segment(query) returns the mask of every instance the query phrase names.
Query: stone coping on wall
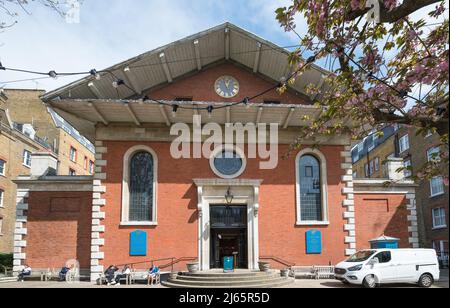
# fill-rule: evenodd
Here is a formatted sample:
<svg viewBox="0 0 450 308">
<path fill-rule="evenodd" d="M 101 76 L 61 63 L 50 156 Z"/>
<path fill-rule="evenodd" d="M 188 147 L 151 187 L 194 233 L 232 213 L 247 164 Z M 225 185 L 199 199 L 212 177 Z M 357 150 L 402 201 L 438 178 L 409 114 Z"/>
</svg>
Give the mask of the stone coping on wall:
<svg viewBox="0 0 450 308">
<path fill-rule="evenodd" d="M 22 176 L 17 177 L 13 182 L 17 184 L 19 188 L 23 189 L 27 189 L 29 191 L 93 191 L 93 176 L 52 176 L 40 177 Z"/>
<path fill-rule="evenodd" d="M 414 181 L 407 180 L 401 181 L 392 181 L 388 179 L 354 179 L 353 181 L 355 193 L 363 193 L 367 192 L 378 193 L 415 193 L 415 191 L 418 186 Z"/>
</svg>

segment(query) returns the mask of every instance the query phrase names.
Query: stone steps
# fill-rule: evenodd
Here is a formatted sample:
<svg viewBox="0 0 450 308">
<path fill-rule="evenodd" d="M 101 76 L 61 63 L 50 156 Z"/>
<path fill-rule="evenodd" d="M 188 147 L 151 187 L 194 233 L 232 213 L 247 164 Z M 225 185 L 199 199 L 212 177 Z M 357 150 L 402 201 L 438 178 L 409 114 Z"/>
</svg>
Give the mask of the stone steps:
<svg viewBox="0 0 450 308">
<path fill-rule="evenodd" d="M 254 281 L 260 281 L 275 280 L 279 278 L 281 278 L 279 274 L 269 274 L 271 275 L 264 276 L 258 275 L 260 276 L 234 276 L 214 277 L 210 277 L 200 276 L 202 277 L 188 276 L 181 275 L 176 279 L 182 281 L 196 282 L 200 283 L 205 282 L 214 282 L 219 280 L 225 282 L 235 282 L 244 281 L 242 282 L 249 281 L 247 282 Z"/>
<path fill-rule="evenodd" d="M 263 272 L 253 272 L 249 271 L 245 272 L 227 273 L 220 273 L 216 271 L 211 272 L 207 271 L 208 272 L 188 273 L 180 273 L 176 279 L 169 279 L 162 284 L 165 286 L 175 288 L 272 288 L 284 286 L 294 282 L 294 279 L 290 278 L 281 277 L 279 271 L 273 271 L 265 273 Z"/>
<path fill-rule="evenodd" d="M 17 278 L 15 277 L 0 277 L 0 283 L 4 283 L 17 282 Z"/>
<path fill-rule="evenodd" d="M 215 270 L 213 271 L 209 271 L 192 273 L 186 272 L 181 273 L 182 276 L 191 277 L 211 277 L 215 278 L 234 277 L 265 277 L 268 275 L 279 274 L 279 272 L 277 271 L 264 272 L 258 271 L 244 271 L 240 270 L 235 272 L 225 273 Z"/>
</svg>

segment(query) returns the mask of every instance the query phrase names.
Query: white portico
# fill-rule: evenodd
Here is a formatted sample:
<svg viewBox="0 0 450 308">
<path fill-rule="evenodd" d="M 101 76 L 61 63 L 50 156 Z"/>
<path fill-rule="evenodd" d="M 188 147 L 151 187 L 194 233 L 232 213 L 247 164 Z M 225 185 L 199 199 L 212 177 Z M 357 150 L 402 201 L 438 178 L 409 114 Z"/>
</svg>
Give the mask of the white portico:
<svg viewBox="0 0 450 308">
<path fill-rule="evenodd" d="M 225 200 L 228 188 L 233 196 L 230 206 L 237 205 L 247 205 L 247 247 L 248 269 L 257 269 L 259 260 L 258 214 L 259 206 L 259 191 L 262 180 L 230 179 L 195 179 L 194 182 L 197 186 L 198 190 L 198 209 L 199 213 L 198 238 L 198 253 L 200 270 L 210 270 L 211 244 L 210 206 L 216 204 L 226 204 L 231 200 Z"/>
</svg>

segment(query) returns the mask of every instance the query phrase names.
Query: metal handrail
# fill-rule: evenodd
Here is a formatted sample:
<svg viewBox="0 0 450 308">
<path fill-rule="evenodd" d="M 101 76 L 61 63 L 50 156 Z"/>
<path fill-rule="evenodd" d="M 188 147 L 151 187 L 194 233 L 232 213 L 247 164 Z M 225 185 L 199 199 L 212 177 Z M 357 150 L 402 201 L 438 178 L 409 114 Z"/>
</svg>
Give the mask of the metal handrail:
<svg viewBox="0 0 450 308">
<path fill-rule="evenodd" d="M 0 265 L 0 266 L 3 270 L 4 272 L 6 277 L 8 277 L 8 272 L 13 270 L 12 269 L 11 267 L 7 267 L 3 265 Z"/>
<path fill-rule="evenodd" d="M 195 260 L 198 258 L 192 257 L 183 257 L 179 258 L 172 257 L 168 258 L 154 259 L 152 260 L 139 262 L 116 265 L 118 267 L 123 267 L 127 265 L 132 269 L 134 269 L 137 265 L 146 264 L 151 264 L 153 267 L 156 262 L 167 261 L 171 261 L 167 264 L 166 264 L 159 266 L 158 265 L 159 269 L 165 269 L 169 267 L 171 267 L 171 269 L 172 273 L 174 269 L 174 265 L 184 261 L 188 261 Z"/>
<path fill-rule="evenodd" d="M 272 256 L 260 256 L 259 259 L 266 260 L 271 260 L 286 266 L 288 267 L 292 267 L 296 264 L 282 259 L 278 257 Z"/>
</svg>

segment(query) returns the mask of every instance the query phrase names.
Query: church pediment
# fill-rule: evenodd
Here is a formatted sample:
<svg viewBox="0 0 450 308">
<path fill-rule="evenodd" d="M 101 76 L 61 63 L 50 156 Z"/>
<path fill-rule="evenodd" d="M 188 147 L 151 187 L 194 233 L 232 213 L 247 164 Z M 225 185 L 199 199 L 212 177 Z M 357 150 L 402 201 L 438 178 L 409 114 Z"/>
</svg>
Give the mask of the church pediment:
<svg viewBox="0 0 450 308">
<path fill-rule="evenodd" d="M 199 33 L 146 53 L 113 66 L 97 74 L 93 74 L 63 87 L 45 94 L 43 98 L 46 102 L 58 99 L 139 99 L 151 90 L 174 84 L 190 75 L 200 74 L 210 70 L 212 66 L 216 65 L 221 62 L 235 63 L 254 75 L 259 76 L 273 83 L 277 83 L 290 76 L 294 69 L 288 65 L 288 51 L 229 23 L 227 23 Z M 292 91 L 306 96 L 305 87 L 311 83 L 321 85 L 323 78 L 328 72 L 313 64 L 295 83 L 289 86 Z"/>
</svg>

